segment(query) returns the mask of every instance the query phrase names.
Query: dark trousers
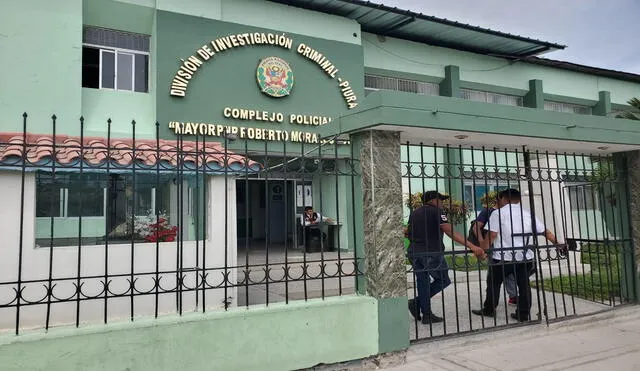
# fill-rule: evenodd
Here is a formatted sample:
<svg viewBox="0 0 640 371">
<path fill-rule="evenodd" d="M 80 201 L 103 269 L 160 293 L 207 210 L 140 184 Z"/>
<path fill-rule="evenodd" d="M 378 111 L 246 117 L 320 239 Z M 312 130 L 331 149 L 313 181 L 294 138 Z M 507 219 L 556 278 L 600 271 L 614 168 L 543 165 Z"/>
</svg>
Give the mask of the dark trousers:
<svg viewBox="0 0 640 371">
<path fill-rule="evenodd" d="M 517 310 L 516 312 L 519 317 L 524 318 L 528 317 L 531 306 L 531 290 L 529 280 L 530 275 L 534 272 L 535 266 L 532 261 L 513 262 L 497 260 L 493 259 L 488 268 L 486 296 L 484 304 L 484 308 L 485 312 L 494 312 L 499 303 L 500 289 L 505 277 L 511 274 L 515 274 L 516 282 L 518 289 Z"/>
<path fill-rule="evenodd" d="M 423 255 L 422 254 L 410 255 L 410 260 L 412 264 L 418 293 L 416 300 L 421 310 L 422 314 L 426 315 L 431 314 L 431 305 L 430 301 L 431 297 L 442 291 L 451 284 L 448 274 L 448 266 L 442 253 L 428 253 Z M 432 283 L 430 278 L 433 278 Z"/>
</svg>

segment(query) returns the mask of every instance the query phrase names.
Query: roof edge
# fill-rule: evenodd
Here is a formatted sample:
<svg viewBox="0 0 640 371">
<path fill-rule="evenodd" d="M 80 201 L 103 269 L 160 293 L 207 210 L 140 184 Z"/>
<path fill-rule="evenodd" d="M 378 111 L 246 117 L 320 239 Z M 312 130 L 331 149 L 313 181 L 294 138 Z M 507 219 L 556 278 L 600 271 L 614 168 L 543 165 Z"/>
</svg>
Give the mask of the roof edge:
<svg viewBox="0 0 640 371">
<path fill-rule="evenodd" d="M 602 68 L 585 65 L 559 60 L 532 56 L 530 57 L 522 58 L 520 61 L 527 63 L 545 66 L 560 69 L 583 73 L 625 81 L 636 83 L 640 83 L 640 74 Z"/>
<path fill-rule="evenodd" d="M 515 55 L 508 55 L 512 58 L 517 57 L 521 58 L 534 55 L 538 55 L 549 51 L 566 49 L 566 45 L 556 43 L 503 32 L 446 19 L 415 12 L 410 10 L 402 9 L 368 1 L 360 0 L 334 0 L 330 1 L 345 4 L 359 6 L 373 10 L 375 9 L 406 17 L 409 19 L 419 19 L 465 30 L 503 38 L 532 44 L 531 51 L 525 54 Z M 313 1 L 271 0 L 267 0 L 271 2 L 294 7 L 352 19 L 346 14 L 342 14 L 338 11 L 329 7 L 325 7 Z M 406 39 L 397 35 L 393 34 L 394 27 L 387 32 L 374 32 L 361 23 L 362 30 L 366 32 L 371 32 L 384 36 Z M 445 47 L 482 54 L 492 54 L 477 48 L 459 47 L 445 45 L 439 45 Z M 429 44 L 423 40 L 410 40 L 413 41 Z"/>
<path fill-rule="evenodd" d="M 508 33 L 463 23 L 443 18 L 427 15 L 404 9 L 400 9 L 396 7 L 392 7 L 382 4 L 361 0 L 336 0 L 340 2 L 354 4 L 371 8 L 375 8 L 401 15 L 405 15 L 439 23 L 446 25 L 457 27 L 465 29 L 513 39 L 526 42 L 534 43 L 547 48 L 562 50 L 566 48 L 566 45 L 556 43 Z"/>
</svg>

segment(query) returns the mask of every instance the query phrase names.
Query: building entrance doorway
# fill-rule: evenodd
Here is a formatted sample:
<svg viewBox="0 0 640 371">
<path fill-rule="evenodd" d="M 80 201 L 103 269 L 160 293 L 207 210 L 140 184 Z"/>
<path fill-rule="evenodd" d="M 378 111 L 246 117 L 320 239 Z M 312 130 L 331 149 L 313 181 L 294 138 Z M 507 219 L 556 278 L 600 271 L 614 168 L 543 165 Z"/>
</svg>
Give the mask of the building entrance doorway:
<svg viewBox="0 0 640 371">
<path fill-rule="evenodd" d="M 296 212 L 294 180 L 285 180 L 244 179 L 236 181 L 237 228 L 239 241 L 239 246 L 243 246 L 247 243 L 251 246 L 260 246 L 265 243 L 278 245 L 292 242 L 295 234 L 295 226 Z"/>
</svg>

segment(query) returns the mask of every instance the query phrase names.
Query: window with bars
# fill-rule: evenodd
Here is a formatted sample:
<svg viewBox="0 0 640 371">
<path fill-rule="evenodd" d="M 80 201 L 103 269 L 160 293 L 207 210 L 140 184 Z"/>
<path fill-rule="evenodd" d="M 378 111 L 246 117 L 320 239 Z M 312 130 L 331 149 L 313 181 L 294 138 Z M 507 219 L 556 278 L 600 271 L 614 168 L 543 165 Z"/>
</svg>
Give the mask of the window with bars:
<svg viewBox="0 0 640 371">
<path fill-rule="evenodd" d="M 400 91 L 424 95 L 439 95 L 439 86 L 438 84 L 406 79 L 365 74 L 365 95 L 373 91 L 382 90 Z"/>
<path fill-rule="evenodd" d="M 502 94 L 484 91 L 475 90 L 469 89 L 461 89 L 461 98 L 468 100 L 487 103 L 499 104 L 515 106 L 523 106 L 523 97 L 514 95 Z"/>
<path fill-rule="evenodd" d="M 549 101 L 545 101 L 544 105 L 544 109 L 550 111 L 569 113 L 579 114 L 586 115 L 592 115 L 592 107 L 588 106 L 568 103 Z"/>
<path fill-rule="evenodd" d="M 149 50 L 150 36 L 85 26 L 83 34 L 82 75 L 82 86 L 87 88 L 108 89 L 142 92 L 148 92 L 149 56 Z"/>
</svg>

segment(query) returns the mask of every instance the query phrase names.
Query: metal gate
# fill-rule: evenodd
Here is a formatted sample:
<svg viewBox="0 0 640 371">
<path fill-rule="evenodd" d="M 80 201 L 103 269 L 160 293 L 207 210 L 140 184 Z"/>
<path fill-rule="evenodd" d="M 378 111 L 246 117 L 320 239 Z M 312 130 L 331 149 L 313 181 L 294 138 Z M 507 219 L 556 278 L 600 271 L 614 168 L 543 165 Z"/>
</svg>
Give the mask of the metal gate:
<svg viewBox="0 0 640 371">
<path fill-rule="evenodd" d="M 488 270 L 502 271 L 502 276 L 509 276 L 510 264 L 478 259 L 467 249 L 447 236 L 443 236 L 444 252 L 428 252 L 429 259 L 440 256 L 445 263 L 413 266 L 413 259 L 407 258 L 407 271 L 409 306 L 413 310 L 419 305 L 412 302 L 418 295 L 416 279 L 421 274 L 430 280 L 431 312 L 444 320 L 422 321 L 411 315 L 410 338 L 414 341 L 449 335 L 513 326 L 554 321 L 597 312 L 630 302 L 634 298 L 633 255 L 629 229 L 628 194 L 624 159 L 615 155 L 565 153 L 522 149 L 503 149 L 479 147 L 457 147 L 406 143 L 402 150 L 403 187 L 405 224 L 411 212 L 422 205 L 421 193 L 432 190 L 451 196 L 442 207 L 454 228 L 466 241 L 469 237 L 471 224 L 482 210 L 491 204 L 498 192 L 508 189 L 520 190 L 522 210 L 529 211 L 533 219 L 538 219 L 545 229 L 521 237 L 533 254 L 532 264 L 536 267 L 527 273 L 532 295 L 530 316 L 524 320 L 510 317 L 516 310 L 519 290 L 512 287 L 518 273 L 510 284 L 501 284 L 498 304 L 493 315 L 476 315 L 472 311 L 481 309 L 486 298 Z M 557 240 L 547 241 L 549 231 Z M 487 253 L 489 257 L 497 250 L 492 247 Z"/>
</svg>

